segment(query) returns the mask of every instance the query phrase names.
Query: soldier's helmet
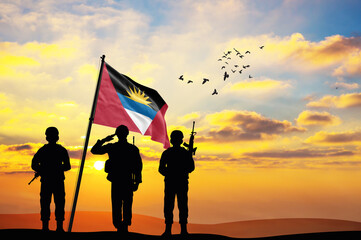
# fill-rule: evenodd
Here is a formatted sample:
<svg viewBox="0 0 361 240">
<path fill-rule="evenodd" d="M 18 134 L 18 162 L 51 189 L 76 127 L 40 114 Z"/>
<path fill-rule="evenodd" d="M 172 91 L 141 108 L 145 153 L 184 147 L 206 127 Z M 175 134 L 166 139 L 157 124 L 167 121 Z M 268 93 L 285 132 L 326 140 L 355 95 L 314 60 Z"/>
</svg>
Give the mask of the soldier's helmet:
<svg viewBox="0 0 361 240">
<path fill-rule="evenodd" d="M 172 132 L 170 136 L 171 138 L 172 139 L 182 140 L 184 137 L 183 133 L 179 130 L 175 130 L 173 131 Z"/>
<path fill-rule="evenodd" d="M 55 127 L 48 127 L 45 132 L 46 138 L 47 141 L 51 142 L 55 142 L 59 140 L 59 132 L 57 128 Z"/>
<path fill-rule="evenodd" d="M 182 132 L 179 130 L 176 130 L 172 131 L 172 132 L 170 136 L 171 137 L 170 142 L 174 145 L 181 145 L 183 141 L 184 136 Z"/>
<path fill-rule="evenodd" d="M 124 138 L 128 136 L 129 132 L 129 131 L 128 127 L 124 125 L 121 125 L 117 127 L 115 133 L 118 137 L 119 138 Z"/>
</svg>

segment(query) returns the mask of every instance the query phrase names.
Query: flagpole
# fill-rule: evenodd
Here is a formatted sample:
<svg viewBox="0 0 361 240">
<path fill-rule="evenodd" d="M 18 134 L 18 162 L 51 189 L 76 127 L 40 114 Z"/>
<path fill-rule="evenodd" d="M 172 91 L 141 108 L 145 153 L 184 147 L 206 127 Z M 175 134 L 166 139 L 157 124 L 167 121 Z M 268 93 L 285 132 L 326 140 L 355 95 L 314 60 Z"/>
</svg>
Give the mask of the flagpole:
<svg viewBox="0 0 361 240">
<path fill-rule="evenodd" d="M 85 161 L 88 145 L 91 130 L 93 121 L 99 92 L 99 90 L 101 79 L 104 63 L 105 55 L 101 55 L 101 64 L 98 79 L 94 97 L 93 103 L 89 120 L 88 127 L 85 140 L 84 145 L 81 162 L 79 170 L 77 182 L 74 196 L 71 214 L 69 222 L 68 231 L 69 232 L 71 232 L 75 213 L 77 201 L 79 193 L 81 180 L 83 172 Z"/>
</svg>

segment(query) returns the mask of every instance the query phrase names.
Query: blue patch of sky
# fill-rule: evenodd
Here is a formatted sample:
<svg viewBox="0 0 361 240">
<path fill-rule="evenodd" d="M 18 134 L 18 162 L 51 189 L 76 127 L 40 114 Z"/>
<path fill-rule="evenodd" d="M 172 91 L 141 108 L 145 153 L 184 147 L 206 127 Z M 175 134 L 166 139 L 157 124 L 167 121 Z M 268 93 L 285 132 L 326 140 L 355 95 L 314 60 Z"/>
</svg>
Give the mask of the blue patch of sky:
<svg viewBox="0 0 361 240">
<path fill-rule="evenodd" d="M 329 0 L 327 1 L 314 1 L 311 5 L 307 5 L 300 9 L 300 14 L 303 14 L 309 18 L 303 30 L 309 35 L 314 38 L 315 41 L 324 39 L 324 37 L 338 34 L 344 36 L 349 37 L 356 34 L 360 34 L 361 28 L 360 21 L 361 23 L 361 17 L 360 13 L 361 5 L 361 1 L 349 1 Z"/>
<path fill-rule="evenodd" d="M 152 0 L 154 1 L 146 0 L 136 0 L 138 1 L 131 0 L 125 1 L 121 1 L 117 0 L 119 1 L 114 1 L 117 2 L 122 3 L 122 6 L 126 8 L 130 8 L 134 10 L 150 17 L 151 22 L 150 20 L 151 27 L 154 27 L 163 25 L 167 24 L 167 23 L 165 16 L 168 9 L 169 11 L 170 6 L 168 2 L 163 0 Z"/>
<path fill-rule="evenodd" d="M 360 12 L 361 6 L 361 1 L 351 0 L 321 0 L 317 1 L 309 0 L 285 1 L 281 0 L 273 0 L 267 1 L 259 0 L 247 1 L 247 5 L 251 10 L 258 12 L 258 15 L 251 15 L 252 21 L 256 23 L 255 26 L 265 24 L 267 24 L 267 19 L 272 18 L 274 25 L 270 31 L 277 35 L 282 36 L 289 35 L 295 32 L 299 32 L 304 35 L 307 39 L 314 41 L 319 41 L 324 39 L 325 37 L 338 34 L 348 37 L 361 35 L 361 16 Z"/>
</svg>

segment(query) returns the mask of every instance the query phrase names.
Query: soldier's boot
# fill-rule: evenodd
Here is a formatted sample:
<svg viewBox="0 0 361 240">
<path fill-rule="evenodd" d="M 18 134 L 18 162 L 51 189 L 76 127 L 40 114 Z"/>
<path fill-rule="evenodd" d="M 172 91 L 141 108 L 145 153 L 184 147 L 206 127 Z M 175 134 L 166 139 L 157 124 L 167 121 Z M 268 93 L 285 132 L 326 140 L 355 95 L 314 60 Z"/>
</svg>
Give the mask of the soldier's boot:
<svg viewBox="0 0 361 240">
<path fill-rule="evenodd" d="M 126 234 L 129 232 L 128 228 L 128 224 L 124 223 L 123 224 L 122 229 L 123 227 L 123 233 Z"/>
<path fill-rule="evenodd" d="M 45 232 L 49 231 L 49 221 L 42 221 L 42 231 L 46 231 Z"/>
<path fill-rule="evenodd" d="M 122 221 L 117 229 L 117 232 L 121 234 L 127 234 L 128 232 L 128 225 L 125 223 L 123 222 Z"/>
<path fill-rule="evenodd" d="M 167 237 L 171 236 L 171 234 L 172 224 L 167 223 L 166 226 L 164 233 L 162 235 L 163 237 Z"/>
<path fill-rule="evenodd" d="M 60 233 L 64 232 L 63 225 L 63 221 L 57 221 L 57 227 L 56 231 L 58 232 L 62 232 Z"/>
<path fill-rule="evenodd" d="M 188 235 L 187 226 L 187 224 L 186 223 L 182 223 L 181 226 L 181 235 L 184 235 L 182 236 L 187 235 Z"/>
</svg>

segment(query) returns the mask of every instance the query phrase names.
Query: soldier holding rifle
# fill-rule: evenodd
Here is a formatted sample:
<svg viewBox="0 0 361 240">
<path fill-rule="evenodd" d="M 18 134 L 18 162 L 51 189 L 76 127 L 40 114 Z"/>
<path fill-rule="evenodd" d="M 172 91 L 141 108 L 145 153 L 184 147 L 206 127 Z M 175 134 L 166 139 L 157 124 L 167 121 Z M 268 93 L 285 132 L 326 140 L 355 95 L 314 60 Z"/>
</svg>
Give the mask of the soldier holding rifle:
<svg viewBox="0 0 361 240">
<path fill-rule="evenodd" d="M 193 146 L 195 132 L 194 131 L 194 121 L 193 124 L 193 129 L 191 135 L 189 144 L 185 144 L 188 150 L 180 146 L 183 142 L 183 133 L 179 130 L 174 130 L 171 134 L 170 141 L 173 146 L 164 151 L 161 157 L 159 167 L 159 172 L 165 177 L 164 204 L 164 212 L 166 228 L 162 236 L 170 236 L 173 222 L 173 211 L 175 202 L 175 198 L 177 195 L 177 200 L 179 212 L 179 222 L 181 226 L 181 235 L 187 235 L 188 211 L 188 182 L 189 174 L 194 170 L 195 166 L 192 155 L 196 152 Z"/>
<path fill-rule="evenodd" d="M 40 196 L 41 214 L 42 228 L 45 232 L 49 230 L 48 225 L 50 218 L 50 204 L 52 195 L 54 195 L 55 209 L 55 215 L 57 223 L 57 232 L 63 232 L 63 225 L 65 210 L 64 212 L 65 202 L 65 192 L 64 181 L 65 177 L 64 172 L 70 170 L 71 168 L 68 152 L 65 148 L 57 143 L 59 139 L 59 133 L 57 128 L 53 127 L 47 128 L 45 133 L 48 144 L 46 144 L 37 151 L 33 158 L 31 167 L 35 172 L 35 176 L 29 184 L 39 176 L 41 177 L 41 189 Z"/>
</svg>

